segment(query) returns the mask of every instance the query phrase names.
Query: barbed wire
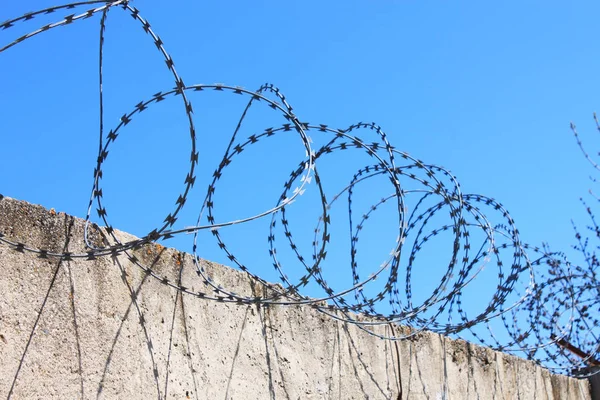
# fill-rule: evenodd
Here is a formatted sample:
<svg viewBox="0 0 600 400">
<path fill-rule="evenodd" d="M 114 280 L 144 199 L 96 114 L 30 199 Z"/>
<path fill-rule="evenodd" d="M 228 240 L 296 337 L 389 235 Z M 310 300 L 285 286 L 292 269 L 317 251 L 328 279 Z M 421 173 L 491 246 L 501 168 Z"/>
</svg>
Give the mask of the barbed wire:
<svg viewBox="0 0 600 400">
<path fill-rule="evenodd" d="M 127 0 L 75 2 L 28 13 L 0 24 L 1 31 L 19 24 L 37 20 L 39 16 L 90 6 L 86 11 L 70 14 L 19 37 L 0 48 L 0 53 L 52 29 L 99 16 L 99 148 L 85 222 L 84 238 L 87 249 L 81 252 L 51 251 L 14 240 L 0 232 L 0 242 L 19 252 L 32 252 L 43 258 L 94 260 L 98 258 L 123 256 L 163 284 L 200 299 L 242 304 L 310 306 L 335 319 L 356 325 L 370 334 L 391 340 L 408 339 L 424 330 L 462 337 L 499 350 L 523 355 L 554 371 L 580 376 L 591 374 L 598 365 L 600 288 L 595 270 L 598 261 L 582 266 L 572 265 L 564 254 L 524 244 L 508 211 L 496 200 L 480 195 L 463 193 L 456 178 L 446 169 L 423 162 L 394 147 L 383 130 L 377 124 L 360 122 L 343 129 L 301 121 L 279 88 L 267 83 L 254 91 L 222 84 L 185 84 L 163 42 L 140 12 Z M 118 238 L 104 202 L 103 167 L 122 130 L 134 119 L 169 97 L 178 97 L 185 112 L 190 141 L 189 167 L 183 180 L 183 186 L 163 222 L 139 239 L 123 242 Z M 128 13 L 146 34 L 162 57 L 174 83 L 174 88 L 158 92 L 121 116 L 119 124 L 105 135 L 103 84 L 104 45 L 108 12 L 114 9 Z M 290 173 L 275 206 L 243 218 L 217 222 L 215 195 L 221 178 L 238 156 L 252 146 L 276 137 L 296 135 L 305 156 Z M 198 141 L 190 94 L 209 91 L 244 97 L 247 103 L 205 193 L 195 225 L 180 229 L 174 227 L 194 188 L 199 160 Z M 186 233 L 194 234 L 192 252 L 197 275 L 208 290 L 195 291 L 181 284 L 181 279 L 169 279 L 143 263 L 135 252 L 147 244 Z M 268 283 L 253 266 L 241 261 L 220 233 L 222 229 L 261 219 L 269 220 L 268 250 L 280 283 Z M 393 204 L 393 221 L 397 221 L 397 238 L 388 258 L 365 278 L 358 262 L 359 239 L 368 220 L 386 205 Z M 209 231 L 232 264 L 268 289 L 262 295 L 244 296 L 214 280 L 198 260 L 199 232 Z M 326 280 L 324 266 L 331 240 L 331 208 L 342 203 L 346 197 L 348 210 L 351 285 L 341 289 Z M 423 302 L 416 300 L 413 275 L 416 260 L 425 245 L 438 236 L 451 236 L 447 268 L 436 286 Z M 369 158 L 370 163 L 357 170 L 348 184 L 333 196 L 328 196 L 319 167 L 321 160 L 342 152 L 357 152 Z M 302 251 L 288 217 L 289 209 L 303 207 L 302 196 L 309 190 L 320 198 L 319 214 L 310 255 Z M 241 138 L 241 129 L 251 107 L 258 103 L 266 105 L 283 117 L 287 122 Z M 354 211 L 355 192 L 366 182 L 387 177 L 389 195 L 372 204 L 362 216 Z M 484 271 L 495 270 L 497 285 L 486 301 L 469 299 L 467 293 Z M 90 239 L 94 210 L 113 243 L 101 247 Z M 304 271 L 298 279 L 288 277 L 290 269 L 278 254 L 282 246 L 289 248 Z M 381 336 L 370 329 L 374 326 L 392 323 L 404 324 L 412 328 L 410 333 Z M 315 283 L 325 295 L 311 298 L 304 290 Z M 318 136 L 327 143 L 313 149 L 313 138 Z M 588 244 L 580 241 L 579 248 L 595 260 L 587 248 Z M 375 280 L 384 281 L 381 289 L 373 290 Z M 470 309 L 485 303 L 481 310 L 474 313 Z M 376 141 L 363 139 L 367 134 Z"/>
</svg>

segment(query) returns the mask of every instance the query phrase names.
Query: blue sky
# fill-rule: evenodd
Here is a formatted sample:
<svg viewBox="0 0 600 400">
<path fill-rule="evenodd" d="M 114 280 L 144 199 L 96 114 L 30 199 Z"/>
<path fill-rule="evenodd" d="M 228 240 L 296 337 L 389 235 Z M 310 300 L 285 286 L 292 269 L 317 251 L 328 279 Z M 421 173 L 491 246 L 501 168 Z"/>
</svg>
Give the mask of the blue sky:
<svg viewBox="0 0 600 400">
<path fill-rule="evenodd" d="M 447 168 L 458 178 L 464 193 L 479 193 L 497 199 L 510 211 L 525 241 L 538 245 L 546 240 L 553 249 L 567 251 L 574 240 L 571 218 L 582 228 L 588 221 L 579 200 L 594 185 L 588 178 L 594 171 L 581 154 L 568 125 L 573 120 L 592 154 L 600 145 L 591 114 L 599 108 L 598 2 L 589 1 L 565 2 L 554 1 L 452 2 L 433 1 L 175 2 L 137 0 L 132 2 L 162 39 L 186 84 L 218 82 L 254 90 L 267 81 L 281 88 L 300 120 L 343 128 L 359 121 L 376 122 L 384 129 L 393 145 L 421 160 Z M 87 206 L 98 141 L 98 51 L 99 15 L 40 35 L 0 53 L 0 133 L 0 193 L 83 217 Z M 113 225 L 141 236 L 160 223 L 177 197 L 187 170 L 190 147 L 185 119 L 179 99 L 169 99 L 128 126 L 111 151 L 105 170 L 105 197 Z M 172 79 L 153 44 L 131 17 L 117 8 L 108 14 L 104 68 L 105 130 L 116 126 L 121 116 L 141 100 L 173 87 Z M 232 168 L 220 197 L 222 218 L 233 218 L 273 207 L 285 179 L 301 158 L 303 150 L 297 141 L 283 139 L 266 145 Z M 204 190 L 245 102 L 230 96 L 210 95 L 192 98 L 198 130 L 200 158 L 197 187 Z M 257 246 L 265 256 L 267 233 L 255 235 L 252 227 L 231 234 L 233 244 L 252 264 Z M 63 15 L 58 12 L 0 32 L 0 46 Z M 281 125 L 281 115 L 259 108 L 247 128 Z M 9 2 L 0 9 L 0 21 L 32 11 L 32 3 Z M 202 197 L 197 189 L 186 209 L 184 226 L 194 224 Z M 330 165 L 331 181 L 347 181 L 356 170 L 340 168 Z M 395 229 L 384 217 L 374 225 L 372 236 Z M 206 249 L 205 258 L 227 262 L 217 249 Z M 55 4 L 36 0 L 36 10 Z M 181 247 L 189 246 L 190 237 L 185 236 Z"/>
</svg>

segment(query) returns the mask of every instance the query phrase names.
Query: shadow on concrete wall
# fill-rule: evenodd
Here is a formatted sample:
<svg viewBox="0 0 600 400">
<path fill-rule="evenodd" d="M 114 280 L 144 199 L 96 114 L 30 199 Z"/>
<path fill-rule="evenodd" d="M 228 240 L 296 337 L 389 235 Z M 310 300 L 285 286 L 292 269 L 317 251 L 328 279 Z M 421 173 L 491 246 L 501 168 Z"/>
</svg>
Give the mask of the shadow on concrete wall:
<svg viewBox="0 0 600 400">
<path fill-rule="evenodd" d="M 6 269 L 0 280 L 4 298 L 0 298 L 0 393 L 8 399 L 29 398 L 137 398 L 230 399 L 249 398 L 293 400 L 309 398 L 328 399 L 397 399 L 502 398 L 561 398 L 588 399 L 585 386 L 561 376 L 551 375 L 528 362 L 460 341 L 425 332 L 400 342 L 375 339 L 353 326 L 326 317 L 310 307 L 294 306 L 237 305 L 199 299 L 166 286 L 128 261 L 126 256 L 100 259 L 96 262 L 66 259 L 41 261 L 33 254 L 0 248 L 0 260 Z M 63 214 L 47 217 L 48 211 L 10 200 L 0 215 L 1 229 L 9 229 L 32 240 L 45 240 L 43 247 L 66 253 L 82 246 L 82 221 Z M 189 256 L 155 244 L 143 249 L 144 265 L 177 281 L 177 285 L 201 285 L 194 290 L 207 290 L 185 266 L 193 267 Z M 207 267 L 230 287 L 251 292 L 249 296 L 266 289 L 239 272 L 213 265 Z M 395 329 L 411 329 L 390 324 L 382 328 L 381 335 L 396 336 Z M 98 230 L 97 246 L 109 244 L 102 230 Z M 36 234 L 31 220 L 41 221 L 42 228 Z"/>
<path fill-rule="evenodd" d="M 170 325 L 167 356 L 161 369 L 155 355 L 155 348 L 147 326 L 148 318 L 143 306 L 138 300 L 148 283 L 150 275 L 145 274 L 138 283 L 130 282 L 126 268 L 119 258 L 113 258 L 113 263 L 117 268 L 130 299 L 124 312 L 119 317 L 119 324 L 112 338 L 95 391 L 97 400 L 106 396 L 104 392 L 118 344 L 124 334 L 124 327 L 128 321 L 136 321 L 141 331 L 152 371 L 155 398 L 160 400 L 173 396 L 169 391 L 169 380 L 171 357 L 174 343 L 173 338 L 178 313 L 183 324 L 186 350 L 188 357 L 188 367 L 194 386 L 193 391 L 186 391 L 185 398 L 201 399 L 205 398 L 201 393 L 201 386 L 196 376 L 199 371 L 194 368 L 185 305 L 181 292 L 176 292 L 170 311 L 170 321 L 160 321 Z M 294 400 L 287 387 L 286 376 L 279 361 L 284 358 L 279 351 L 277 341 L 273 334 L 278 329 L 272 320 L 271 307 L 255 306 L 238 306 L 244 309 L 235 349 L 231 358 L 228 377 L 222 391 L 224 400 L 230 399 L 230 391 L 238 361 L 243 351 L 242 343 L 248 323 L 250 313 L 256 313 L 260 321 L 263 344 L 269 395 L 271 399 L 279 399 Z M 362 398 L 371 398 L 367 391 L 363 382 L 364 377 L 368 378 L 377 389 L 376 398 L 391 399 L 389 386 L 392 378 L 388 376 L 388 388 L 384 389 L 371 372 L 368 363 L 363 360 L 362 353 L 345 323 L 335 322 L 336 334 L 331 354 L 327 355 L 331 360 L 328 394 L 328 398 L 343 398 L 341 387 L 348 376 L 342 376 L 342 367 L 343 359 L 348 359 L 341 353 L 346 352 L 350 357 L 353 374 L 360 386 Z M 84 379 L 85 372 L 82 363 L 82 348 L 77 310 L 75 302 L 77 298 L 84 299 L 86 294 L 76 291 L 69 260 L 59 260 L 52 271 L 52 276 L 33 325 L 30 329 L 28 341 L 21 355 L 21 359 L 12 379 L 12 384 L 6 399 L 13 398 L 15 386 L 19 383 L 22 366 L 30 353 L 30 344 L 39 330 L 38 322 L 44 313 L 49 312 L 46 307 L 48 299 L 53 291 L 58 290 L 55 285 L 57 276 L 62 273 L 68 274 L 71 322 L 74 328 L 77 353 L 77 373 L 79 377 L 79 393 L 81 398 L 86 398 L 85 384 L 91 384 Z M 65 215 L 65 240 L 62 251 L 68 253 L 74 219 Z M 154 258 L 149 267 L 154 268 L 166 254 L 163 247 Z M 334 364 L 337 363 L 337 385 L 333 385 Z M 386 342 L 386 352 L 391 350 L 390 344 Z M 275 389 L 275 381 L 279 382 L 279 390 Z M 179 280 L 183 269 L 183 263 L 180 268 Z M 165 371 L 161 377 L 159 370 Z M 393 373 L 397 374 L 396 370 L 392 367 Z M 342 348 L 344 342 L 347 348 Z"/>
<path fill-rule="evenodd" d="M 66 264 L 69 272 L 70 286 L 71 289 L 70 298 L 74 299 L 74 286 L 72 281 L 72 277 L 67 261 L 60 259 L 56 264 L 49 286 L 47 290 L 28 337 L 27 343 L 19 361 L 18 366 L 13 377 L 11 386 L 7 395 L 7 399 L 11 399 L 22 368 L 40 320 L 50 295 L 54 287 L 60 269 Z M 72 230 L 74 223 L 74 218 L 64 215 L 65 237 L 66 237 L 62 252 L 68 252 L 71 238 Z M 81 357 L 81 349 L 78 331 L 78 326 L 76 320 L 76 311 L 72 302 L 73 307 L 72 310 L 74 318 L 73 323 L 75 328 L 76 336 L 79 372 L 81 379 L 81 389 L 83 397 L 83 383 Z"/>
</svg>

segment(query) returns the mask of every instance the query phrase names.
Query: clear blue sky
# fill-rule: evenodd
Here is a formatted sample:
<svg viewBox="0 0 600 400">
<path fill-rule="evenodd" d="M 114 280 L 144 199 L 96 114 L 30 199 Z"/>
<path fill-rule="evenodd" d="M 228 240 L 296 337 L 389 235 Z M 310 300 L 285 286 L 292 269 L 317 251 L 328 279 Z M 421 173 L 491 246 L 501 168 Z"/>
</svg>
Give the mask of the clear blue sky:
<svg viewBox="0 0 600 400">
<path fill-rule="evenodd" d="M 593 185 L 587 177 L 594 172 L 578 150 L 568 125 L 573 120 L 592 153 L 600 147 L 591 112 L 600 110 L 599 89 L 598 17 L 600 4 L 594 1 L 507 1 L 499 2 L 385 1 L 221 2 L 136 0 L 132 2 L 160 35 L 186 84 L 219 82 L 255 90 L 266 81 L 281 88 L 301 120 L 342 128 L 359 121 L 379 123 L 396 147 L 430 164 L 440 165 L 455 173 L 465 193 L 480 193 L 497 199 L 510 211 L 525 241 L 538 245 L 545 240 L 554 249 L 567 251 L 574 240 L 571 217 L 582 227 L 588 222 L 578 199 Z M 0 54 L 0 134 L 0 190 L 2 194 L 84 217 L 97 150 L 98 120 L 97 68 L 99 20 L 99 16 L 41 34 Z M 187 129 L 179 100 L 171 98 L 134 121 L 111 150 L 105 173 L 105 197 L 113 225 L 142 236 L 162 221 L 182 188 L 189 156 Z M 120 116 L 156 92 L 173 88 L 173 82 L 153 44 L 129 15 L 115 8 L 108 15 L 105 56 L 105 130 L 116 126 Z M 223 218 L 274 207 L 285 177 L 303 156 L 299 143 L 275 142 L 232 171 L 221 200 Z M 198 190 L 205 188 L 234 125 L 244 103 L 230 96 L 191 97 L 198 127 L 200 157 Z M 0 46 L 63 15 L 59 12 L 0 32 Z M 38 0 L 34 2 L 8 2 L 0 8 L 0 21 L 55 4 Z M 276 126 L 282 122 L 281 116 L 260 110 L 250 126 Z M 188 202 L 183 225 L 193 225 L 199 207 Z M 257 184 L 257 172 L 267 166 L 274 170 L 273 176 Z M 254 205 L 253 187 L 273 191 Z M 235 245 L 253 239 L 253 231 L 241 231 Z M 256 243 L 265 254 L 267 233 L 259 233 Z M 215 249 L 199 255 L 225 262 Z M 253 244 L 241 249 L 252 260 Z M 276 154 L 272 161 L 264 160 L 264 154 Z M 200 190 L 191 199 L 201 201 Z"/>
</svg>

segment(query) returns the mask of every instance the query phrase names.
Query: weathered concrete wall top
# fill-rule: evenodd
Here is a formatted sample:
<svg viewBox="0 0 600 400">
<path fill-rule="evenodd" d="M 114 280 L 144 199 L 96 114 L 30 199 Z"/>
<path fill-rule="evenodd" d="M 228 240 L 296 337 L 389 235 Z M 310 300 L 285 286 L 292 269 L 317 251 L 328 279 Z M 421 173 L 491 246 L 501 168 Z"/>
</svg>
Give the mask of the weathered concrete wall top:
<svg viewBox="0 0 600 400">
<path fill-rule="evenodd" d="M 129 399 L 538 399 L 590 399 L 589 382 L 552 374 L 528 361 L 430 333 L 419 334 L 415 339 L 396 342 L 380 340 L 354 327 L 326 317 L 313 308 L 297 306 L 262 307 L 220 303 L 182 294 L 146 274 L 123 256 L 71 261 L 38 258 L 35 254 L 16 251 L 0 244 L 0 398 L 21 399 L 74 399 L 78 398 Z M 57 251 L 84 251 L 82 220 L 4 197 L 0 202 L 0 232 L 10 239 Z M 190 256 L 158 245 L 148 245 L 135 253 L 160 274 L 177 277 L 181 270 L 181 283 L 196 290 L 208 290 L 197 277 Z M 205 266 L 214 279 L 241 293 L 250 294 L 262 289 L 242 273 L 223 266 L 205 262 Z M 101 241 L 102 230 L 92 233 L 92 240 Z M 406 328 L 387 326 L 379 328 L 381 332 Z M 119 233 L 126 241 L 130 235 Z"/>
</svg>

